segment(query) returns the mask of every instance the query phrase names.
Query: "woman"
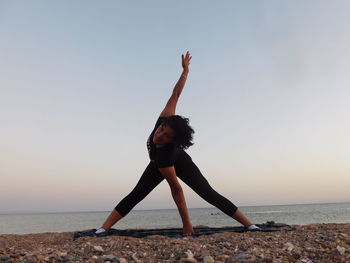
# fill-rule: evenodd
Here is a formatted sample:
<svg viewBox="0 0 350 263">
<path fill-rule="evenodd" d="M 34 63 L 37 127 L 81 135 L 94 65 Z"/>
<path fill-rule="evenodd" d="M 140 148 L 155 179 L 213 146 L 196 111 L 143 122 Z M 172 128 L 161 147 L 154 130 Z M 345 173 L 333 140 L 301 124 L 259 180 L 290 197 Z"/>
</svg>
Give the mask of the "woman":
<svg viewBox="0 0 350 263">
<path fill-rule="evenodd" d="M 116 206 L 104 223 L 95 233 L 100 235 L 110 228 L 130 211 L 138 203 L 142 200 L 165 178 L 169 184 L 173 198 L 176 204 L 183 222 L 183 234 L 188 235 L 195 234 L 190 219 L 183 191 L 178 179 L 179 178 L 190 187 L 205 200 L 242 224 L 250 230 L 259 230 L 259 228 L 250 222 L 245 216 L 234 204 L 214 190 L 203 176 L 197 166 L 193 163 L 191 157 L 183 150 L 194 144 L 192 142 L 194 130 L 188 125 L 188 119 L 175 114 L 176 106 L 181 93 L 184 87 L 189 71 L 189 65 L 192 58 L 188 51 L 182 58 L 182 63 L 183 71 L 165 107 L 161 113 L 151 134 L 148 139 L 147 144 L 150 160 L 151 160 L 134 189 Z"/>
</svg>

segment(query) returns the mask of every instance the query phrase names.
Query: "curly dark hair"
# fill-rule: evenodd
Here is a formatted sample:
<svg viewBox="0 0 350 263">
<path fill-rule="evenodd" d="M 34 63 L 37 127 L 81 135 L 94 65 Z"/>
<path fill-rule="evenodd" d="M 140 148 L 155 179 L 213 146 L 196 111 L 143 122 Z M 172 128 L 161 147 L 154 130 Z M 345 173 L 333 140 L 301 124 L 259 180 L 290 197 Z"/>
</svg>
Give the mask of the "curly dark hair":
<svg viewBox="0 0 350 263">
<path fill-rule="evenodd" d="M 192 142 L 193 138 L 194 131 L 192 127 L 189 124 L 189 119 L 178 115 L 174 115 L 167 117 L 163 120 L 162 125 L 165 125 L 171 127 L 175 132 L 174 142 L 178 147 L 182 149 L 186 149 L 193 145 L 194 143 Z"/>
</svg>

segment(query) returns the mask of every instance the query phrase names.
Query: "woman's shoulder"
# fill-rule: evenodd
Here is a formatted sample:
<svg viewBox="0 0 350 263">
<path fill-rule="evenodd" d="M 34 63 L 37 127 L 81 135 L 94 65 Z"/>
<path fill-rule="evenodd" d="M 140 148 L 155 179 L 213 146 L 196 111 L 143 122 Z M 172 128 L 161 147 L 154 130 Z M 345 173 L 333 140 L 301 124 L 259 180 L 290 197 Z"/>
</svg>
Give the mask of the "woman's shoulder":
<svg viewBox="0 0 350 263">
<path fill-rule="evenodd" d="M 163 122 L 166 118 L 167 117 L 163 117 L 159 116 L 157 120 L 156 119 L 155 128 L 162 124 Z"/>
</svg>

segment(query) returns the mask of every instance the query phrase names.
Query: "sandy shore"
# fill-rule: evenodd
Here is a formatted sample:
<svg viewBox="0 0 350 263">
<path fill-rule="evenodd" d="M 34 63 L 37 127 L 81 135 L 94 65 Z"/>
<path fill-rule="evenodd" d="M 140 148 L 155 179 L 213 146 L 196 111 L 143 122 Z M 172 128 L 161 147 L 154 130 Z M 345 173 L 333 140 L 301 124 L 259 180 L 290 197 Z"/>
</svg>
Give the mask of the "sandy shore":
<svg viewBox="0 0 350 263">
<path fill-rule="evenodd" d="M 152 236 L 141 238 L 110 236 L 101 238 L 91 237 L 85 237 L 73 240 L 73 232 L 57 233 L 48 233 L 17 235 L 0 235 L 0 262 L 21 262 L 25 263 L 44 262 L 167 262 L 218 262 L 298 262 L 302 263 L 333 262 L 350 262 L 350 224 L 313 224 L 302 226 L 296 226 L 296 231 L 284 232 L 268 232 L 226 233 L 197 237 L 172 238 L 160 236 Z"/>
</svg>

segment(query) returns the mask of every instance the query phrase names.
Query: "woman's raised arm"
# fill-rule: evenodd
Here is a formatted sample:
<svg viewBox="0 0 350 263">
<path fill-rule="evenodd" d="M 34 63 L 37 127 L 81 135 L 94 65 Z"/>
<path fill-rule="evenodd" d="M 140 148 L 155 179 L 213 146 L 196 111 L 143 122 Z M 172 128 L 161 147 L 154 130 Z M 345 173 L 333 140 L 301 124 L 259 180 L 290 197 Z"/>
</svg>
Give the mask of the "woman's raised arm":
<svg viewBox="0 0 350 263">
<path fill-rule="evenodd" d="M 188 51 L 187 51 L 185 55 L 182 54 L 182 63 L 183 71 L 180 77 L 173 90 L 172 94 L 169 99 L 165 107 L 162 112 L 161 111 L 160 117 L 166 117 L 170 116 L 175 115 L 176 107 L 178 100 L 183 89 L 185 85 L 188 73 L 189 73 L 189 67 L 190 61 L 192 57 Z"/>
</svg>

